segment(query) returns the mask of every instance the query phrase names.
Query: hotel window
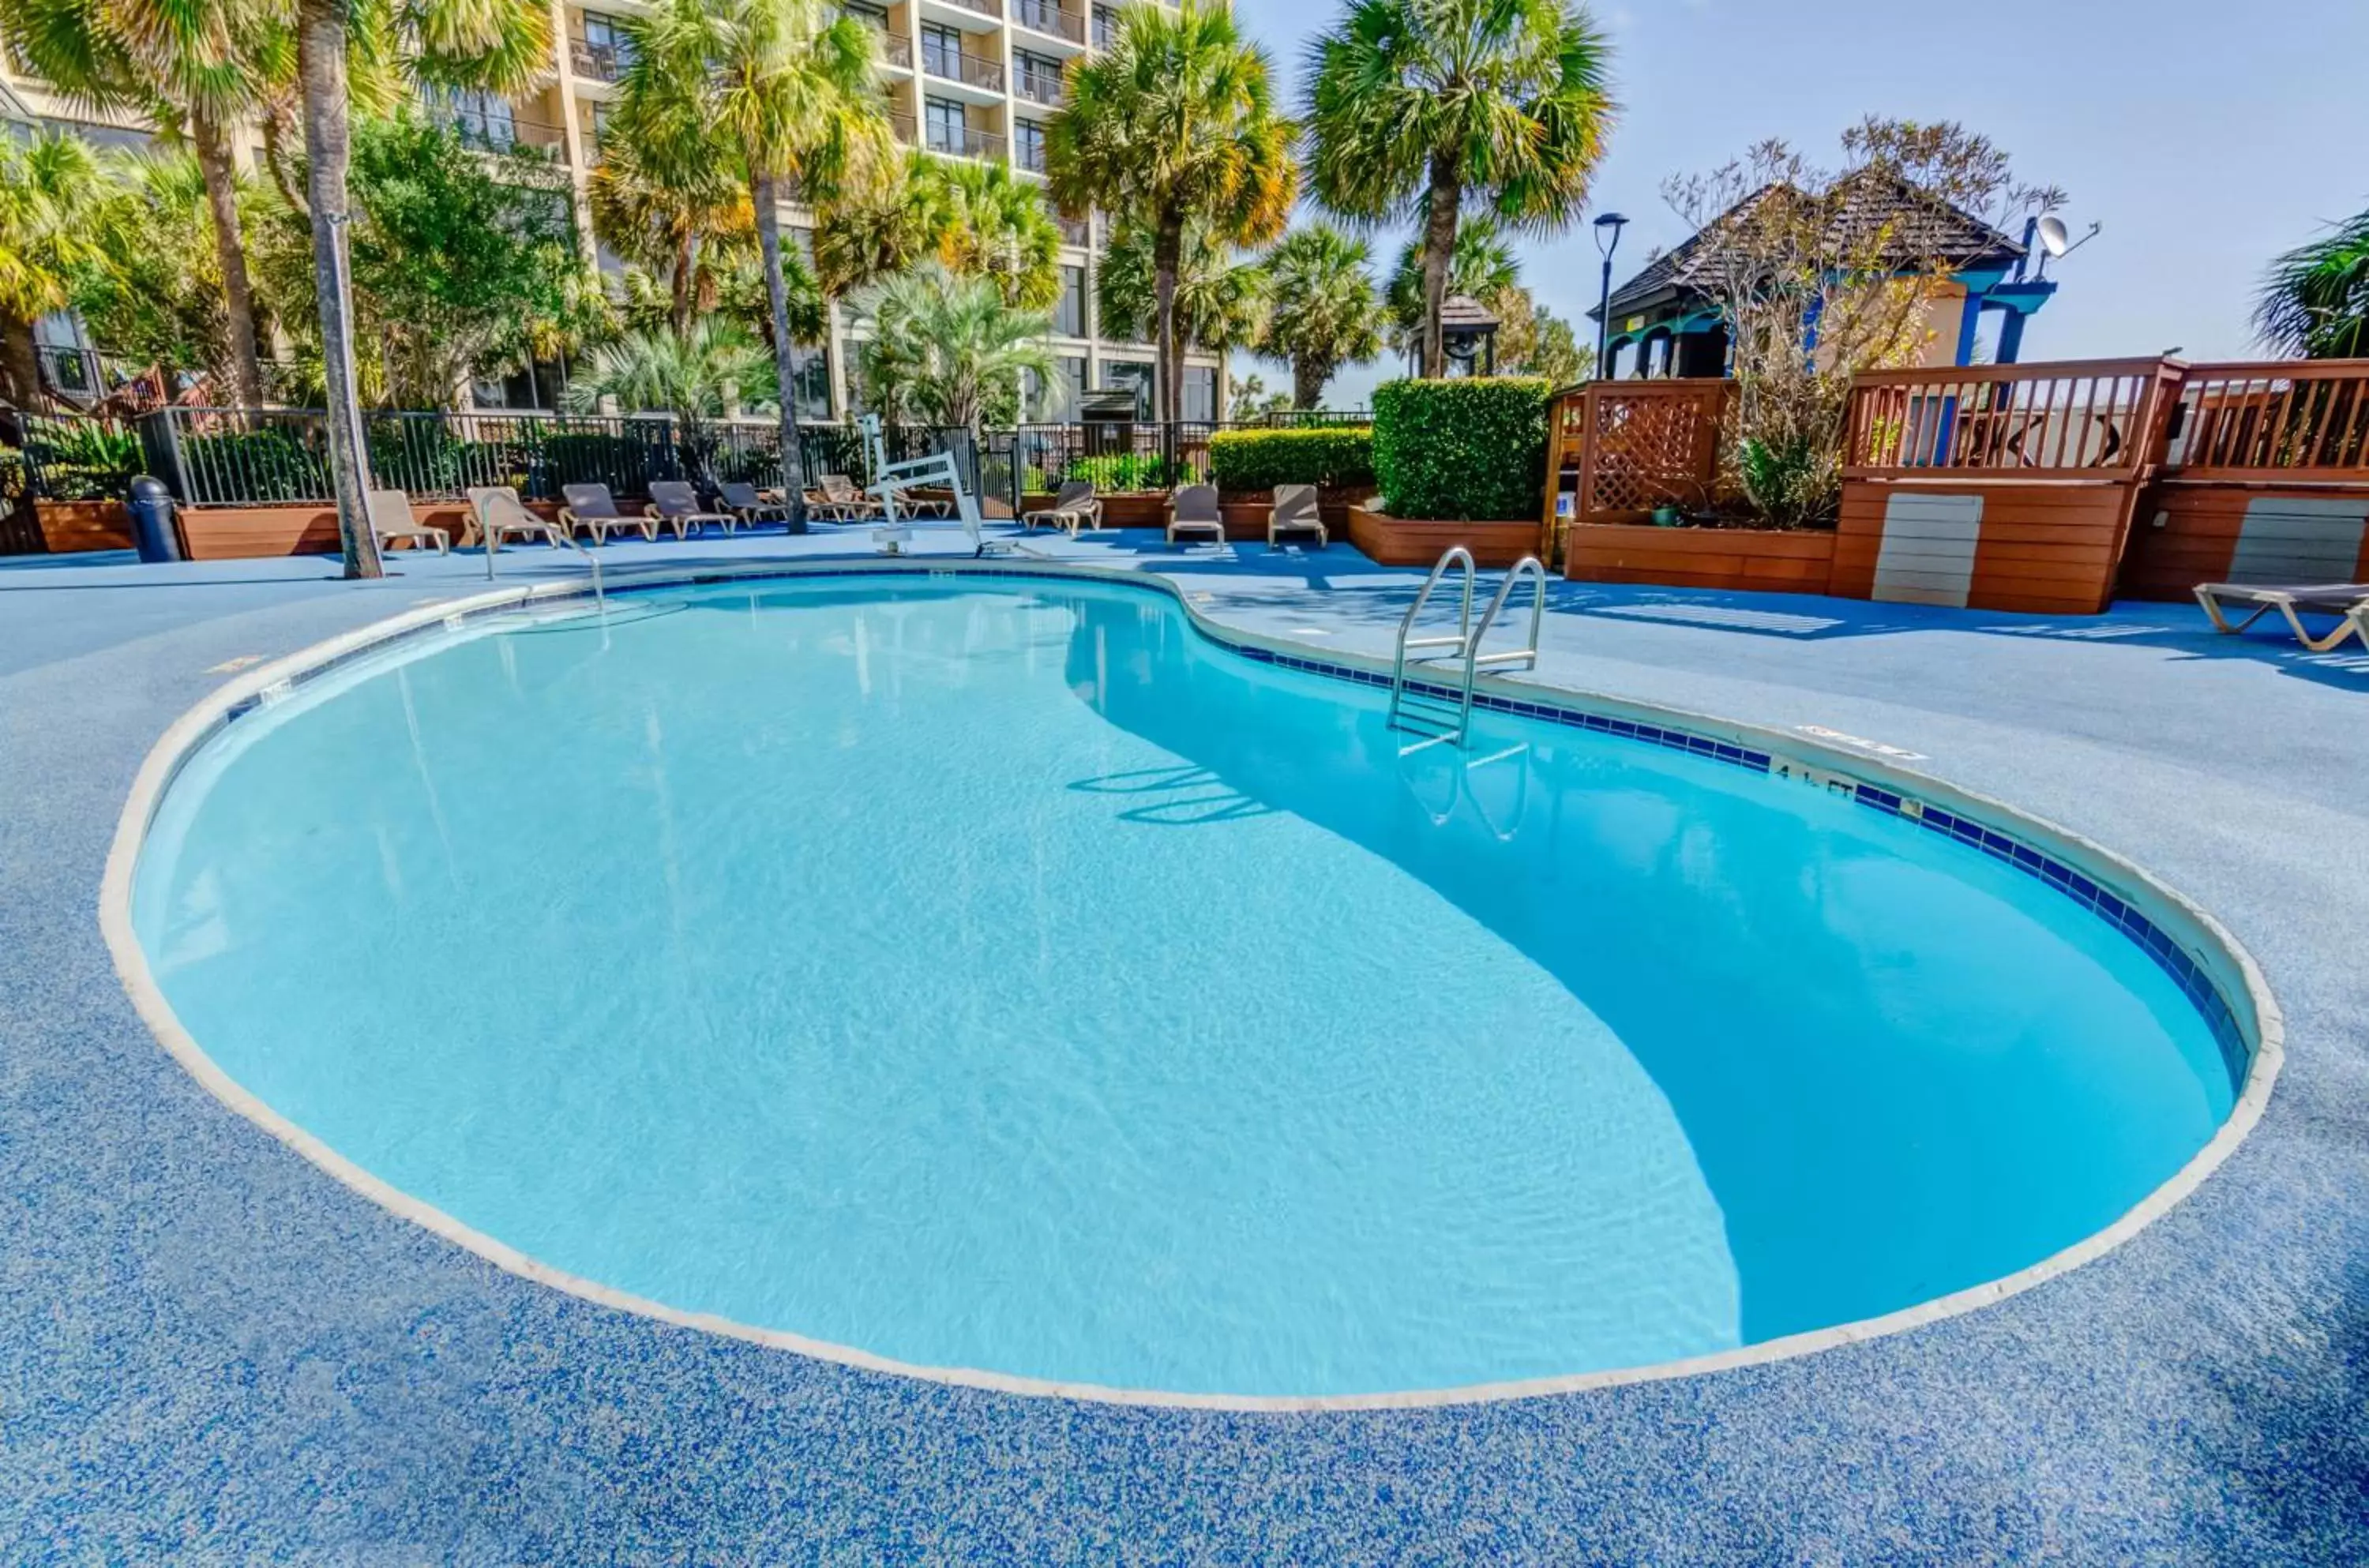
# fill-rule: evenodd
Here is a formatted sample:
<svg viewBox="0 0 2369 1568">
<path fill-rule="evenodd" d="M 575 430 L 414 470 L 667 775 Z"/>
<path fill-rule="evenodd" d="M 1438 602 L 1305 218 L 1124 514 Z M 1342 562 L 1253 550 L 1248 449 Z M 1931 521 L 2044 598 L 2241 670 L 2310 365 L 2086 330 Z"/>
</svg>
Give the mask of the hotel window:
<svg viewBox="0 0 2369 1568">
<path fill-rule="evenodd" d="M 1109 48 L 1116 37 L 1120 24 L 1117 9 L 1110 6 L 1095 5 L 1093 10 L 1093 42 L 1096 48 Z"/>
<path fill-rule="evenodd" d="M 931 150 L 958 155 L 967 150 L 967 117 L 962 103 L 932 97 L 924 100 L 925 145 Z"/>
<path fill-rule="evenodd" d="M 1054 325 L 1057 333 L 1070 337 L 1085 337 L 1089 335 L 1086 296 L 1086 269 L 1081 266 L 1064 265 L 1061 269 L 1061 290 L 1056 303 Z"/>
<path fill-rule="evenodd" d="M 1076 418 L 1087 389 L 1088 361 L 1082 356 L 1059 356 L 1056 361 L 1058 379 L 1057 388 L 1061 399 L 1061 405 L 1055 418 L 1065 421 Z"/>
<path fill-rule="evenodd" d="M 1208 422 L 1217 418 L 1217 371 L 1212 367 L 1188 365 L 1184 368 L 1182 393 L 1182 418 L 1187 421 Z"/>
<path fill-rule="evenodd" d="M 1062 63 L 1059 60 L 1021 50 L 1014 50 L 1013 58 L 1016 85 L 1021 97 L 1044 104 L 1058 104 L 1060 98 L 1063 75 Z"/>
<path fill-rule="evenodd" d="M 948 79 L 959 79 L 962 45 L 960 31 L 951 27 L 931 24 L 921 29 L 921 47 L 924 68 L 931 74 Z"/>
<path fill-rule="evenodd" d="M 635 52 L 632 39 L 616 20 L 604 16 L 588 14 L 584 20 L 584 39 L 593 69 L 591 74 L 601 80 L 613 81 L 635 62 Z"/>
<path fill-rule="evenodd" d="M 1116 361 L 1105 361 L 1102 366 L 1101 387 L 1107 391 L 1131 391 L 1135 394 L 1138 419 L 1149 419 L 1152 415 L 1154 381 L 1153 366 L 1148 362 Z"/>
<path fill-rule="evenodd" d="M 1047 166 L 1046 143 L 1046 129 L 1041 122 L 1023 118 L 1016 120 L 1014 125 L 1014 162 L 1023 169 L 1039 173 L 1045 172 Z"/>
</svg>

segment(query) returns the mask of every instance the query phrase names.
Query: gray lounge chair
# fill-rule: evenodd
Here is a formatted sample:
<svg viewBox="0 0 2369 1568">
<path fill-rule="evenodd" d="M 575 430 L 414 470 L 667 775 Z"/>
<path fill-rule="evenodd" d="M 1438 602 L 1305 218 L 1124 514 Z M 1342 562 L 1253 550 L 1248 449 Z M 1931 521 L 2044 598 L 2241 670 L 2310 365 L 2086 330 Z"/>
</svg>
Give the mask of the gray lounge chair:
<svg viewBox="0 0 2369 1568">
<path fill-rule="evenodd" d="M 605 484 L 571 484 L 561 486 L 564 504 L 558 514 L 559 526 L 572 538 L 578 532 L 589 532 L 596 543 L 604 543 L 611 534 L 630 531 L 640 532 L 647 541 L 655 542 L 658 536 L 658 521 L 649 515 L 631 515 L 620 509 Z M 677 524 L 678 538 L 684 534 L 681 524 Z"/>
<path fill-rule="evenodd" d="M 1322 518 L 1317 487 L 1311 485 L 1294 484 L 1277 486 L 1274 493 L 1268 525 L 1267 544 L 1270 549 L 1277 547 L 1278 535 L 1288 532 L 1314 532 L 1320 548 L 1329 545 L 1329 532 Z"/>
<path fill-rule="evenodd" d="M 1024 530 L 1033 532 L 1036 526 L 1065 528 L 1073 538 L 1082 530 L 1099 531 L 1102 527 L 1102 505 L 1090 481 L 1069 481 L 1060 486 L 1051 506 L 1024 513 L 1022 519 Z"/>
<path fill-rule="evenodd" d="M 475 525 L 476 533 L 489 553 L 497 551 L 502 543 L 510 539 L 538 539 L 555 547 L 567 542 L 559 525 L 527 509 L 511 486 L 471 487 L 465 493 Z"/>
<path fill-rule="evenodd" d="M 1218 489 L 1212 485 L 1184 485 L 1175 490 L 1170 502 L 1170 519 L 1166 531 L 1167 542 L 1173 544 L 1183 533 L 1206 534 L 1221 546 L 1226 541 Z"/>
<path fill-rule="evenodd" d="M 2216 631 L 2225 634 L 2240 634 L 2264 616 L 2275 612 L 2282 614 L 2297 639 L 2309 652 L 2329 652 L 2357 635 L 2369 646 L 2369 583 L 2331 583 L 2303 585 L 2258 585 L 2218 583 L 2199 585 L 2193 592 Z M 2340 617 L 2339 624 L 2326 635 L 2315 637 L 2303 624 L 2299 612 L 2315 612 Z M 2225 612 L 2229 606 L 2251 611 L 2233 624 Z"/>
<path fill-rule="evenodd" d="M 727 484 L 719 486 L 718 497 L 721 506 L 736 514 L 743 526 L 752 527 L 766 521 L 788 522 L 790 514 L 787 506 L 780 501 L 769 499 L 752 483 Z"/>
<path fill-rule="evenodd" d="M 401 489 L 375 489 L 367 493 L 367 512 L 381 548 L 390 547 L 398 541 L 408 541 L 417 548 L 431 547 L 440 555 L 449 555 L 451 540 L 447 530 L 416 522 L 407 494 Z"/>
<path fill-rule="evenodd" d="M 650 504 L 646 509 L 650 519 L 674 526 L 679 539 L 684 537 L 686 531 L 703 532 L 707 523 L 717 523 L 728 536 L 741 522 L 738 515 L 727 510 L 712 510 L 702 506 L 693 485 L 681 480 L 649 482 Z"/>
</svg>

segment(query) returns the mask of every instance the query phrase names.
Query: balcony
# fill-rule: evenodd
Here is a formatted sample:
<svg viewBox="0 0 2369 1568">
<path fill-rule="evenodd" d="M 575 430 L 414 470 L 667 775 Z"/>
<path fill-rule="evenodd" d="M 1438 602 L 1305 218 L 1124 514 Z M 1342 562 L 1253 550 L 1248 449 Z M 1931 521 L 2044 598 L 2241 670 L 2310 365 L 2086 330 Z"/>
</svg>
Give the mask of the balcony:
<svg viewBox="0 0 2369 1568">
<path fill-rule="evenodd" d="M 614 43 L 596 44 L 578 40 L 570 41 L 570 59 L 573 74 L 580 79 L 609 83 L 616 82 L 624 68 L 631 63 L 630 52 Z"/>
<path fill-rule="evenodd" d="M 917 144 L 916 119 L 911 114 L 891 109 L 886 112 L 896 140 L 901 144 L 910 146 Z"/>
<path fill-rule="evenodd" d="M 944 0 L 944 3 L 984 17 L 1001 19 L 1001 9 L 998 0 Z"/>
<path fill-rule="evenodd" d="M 1026 171 L 1042 175 L 1047 172 L 1047 161 L 1045 144 L 1041 137 L 1021 139 L 1014 143 L 1013 161 L 1015 166 Z"/>
<path fill-rule="evenodd" d="M 1013 0 L 1013 18 L 1021 26 L 1041 34 L 1081 45 L 1086 38 L 1086 19 L 1081 13 L 1062 7 L 1051 0 Z"/>
<path fill-rule="evenodd" d="M 521 116 L 500 105 L 457 107 L 450 103 L 430 101 L 426 107 L 429 119 L 452 130 L 466 147 L 498 155 L 522 154 L 557 163 L 566 161 L 566 134 L 561 126 Z"/>
<path fill-rule="evenodd" d="M 977 56 L 953 51 L 924 48 L 922 54 L 923 70 L 931 76 L 958 83 L 990 93 L 1001 93 L 1003 89 L 1003 71 L 1000 63 Z"/>
<path fill-rule="evenodd" d="M 1015 73 L 1014 88 L 1016 95 L 1024 100 L 1048 107 L 1059 107 L 1065 100 L 1063 77 L 1059 73 L 1030 70 L 1024 68 Z"/>
<path fill-rule="evenodd" d="M 1000 134 L 965 126 L 957 127 L 933 122 L 926 129 L 925 145 L 930 151 L 946 155 L 998 160 L 1004 155 L 1005 139 Z"/>
<path fill-rule="evenodd" d="M 910 69 L 914 61 L 911 41 L 907 36 L 880 30 L 876 35 L 882 63 L 890 67 Z"/>
<path fill-rule="evenodd" d="M 1061 215 L 1057 211 L 1053 214 L 1055 223 L 1062 237 L 1062 243 L 1068 246 L 1083 248 L 1091 247 L 1091 225 L 1088 220 L 1073 220 Z"/>
</svg>

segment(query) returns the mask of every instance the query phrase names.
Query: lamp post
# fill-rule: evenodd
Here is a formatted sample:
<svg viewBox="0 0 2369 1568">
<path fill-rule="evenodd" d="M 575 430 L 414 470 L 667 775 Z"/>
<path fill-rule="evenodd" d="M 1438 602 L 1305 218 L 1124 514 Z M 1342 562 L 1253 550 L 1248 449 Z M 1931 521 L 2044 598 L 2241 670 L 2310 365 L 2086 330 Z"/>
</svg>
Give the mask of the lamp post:
<svg viewBox="0 0 2369 1568">
<path fill-rule="evenodd" d="M 1599 340 L 1595 375 L 1600 379 L 1606 377 L 1609 370 L 1608 353 L 1609 321 L 1609 297 L 1613 256 L 1618 245 L 1621 230 L 1630 220 L 1619 212 L 1605 212 L 1594 221 L 1596 239 L 1602 258 L 1602 277 L 1599 307 Z"/>
</svg>

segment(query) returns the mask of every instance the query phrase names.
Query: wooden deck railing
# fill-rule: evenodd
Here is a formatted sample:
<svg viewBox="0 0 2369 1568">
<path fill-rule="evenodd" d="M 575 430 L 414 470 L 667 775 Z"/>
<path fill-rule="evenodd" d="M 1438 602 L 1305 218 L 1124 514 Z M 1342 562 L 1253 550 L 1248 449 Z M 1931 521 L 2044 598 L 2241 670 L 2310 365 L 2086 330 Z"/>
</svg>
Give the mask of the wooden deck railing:
<svg viewBox="0 0 2369 1568">
<path fill-rule="evenodd" d="M 1718 378 L 1594 382 L 1561 395 L 1552 406 L 1551 436 L 1555 471 L 1575 463 L 1577 476 L 1574 524 L 1642 521 L 1663 504 L 1705 505 L 1716 480 L 1720 431 L 1734 383 Z"/>
<path fill-rule="evenodd" d="M 2122 480 L 2134 477 L 2152 464 L 2182 368 L 2175 361 L 2144 359 L 1863 372 L 1854 382 L 1847 429 L 1844 473 L 1849 478 L 1912 479 L 1974 469 L 2019 479 Z"/>
<path fill-rule="evenodd" d="M 2199 364 L 2189 368 L 2167 427 L 2162 477 L 2169 482 L 2188 484 L 2226 482 L 2369 486 L 2369 360 Z"/>
</svg>

